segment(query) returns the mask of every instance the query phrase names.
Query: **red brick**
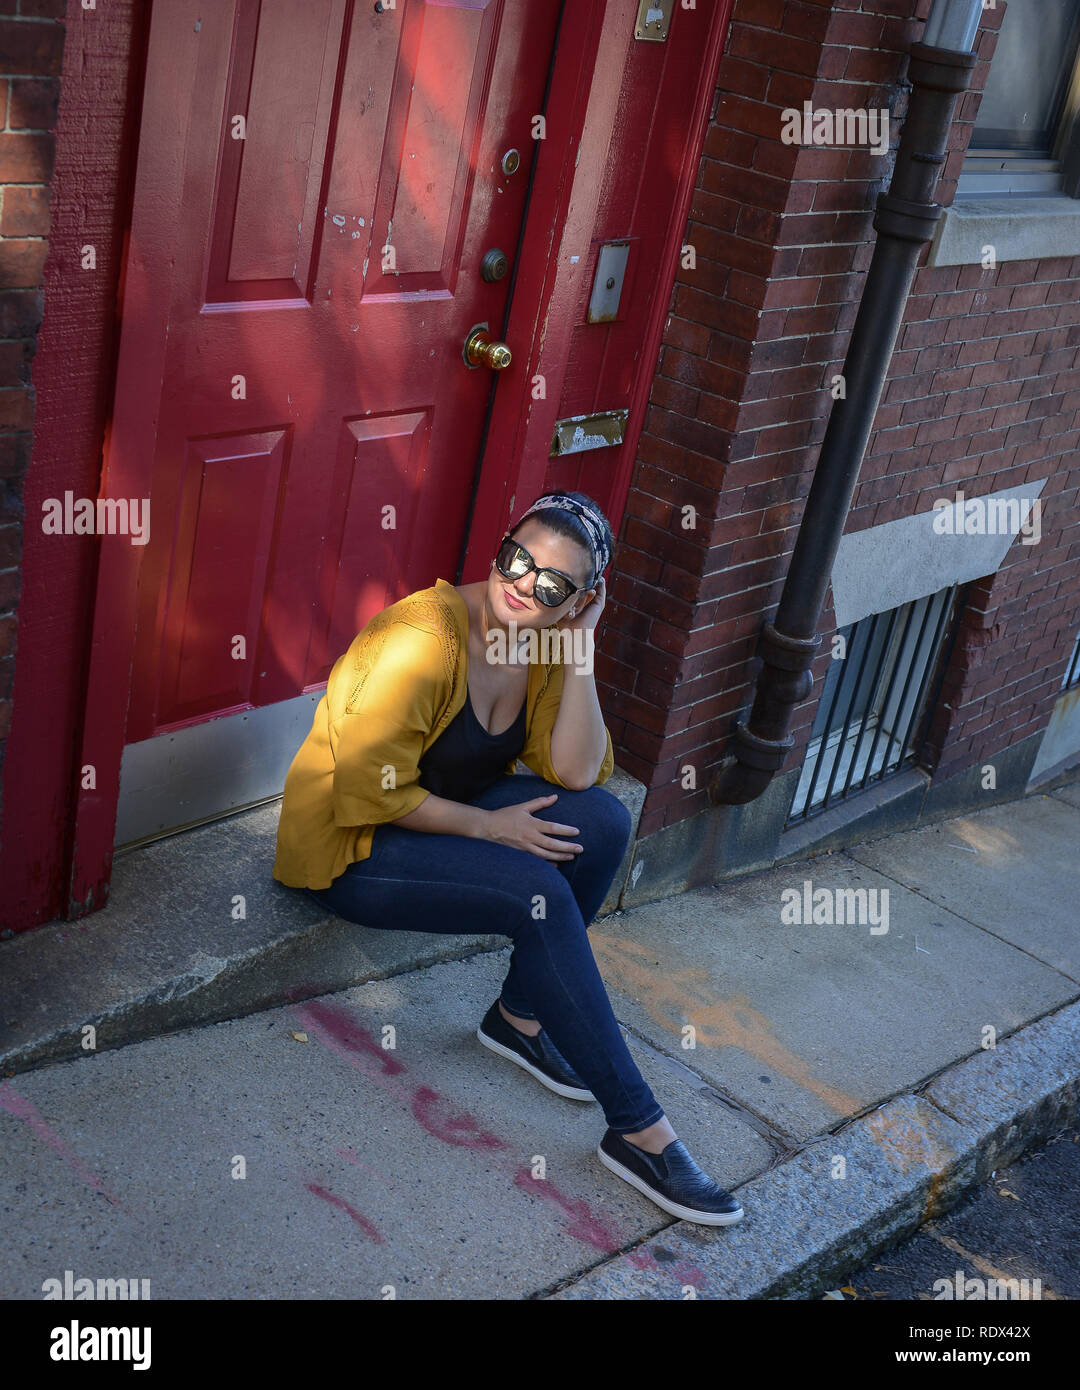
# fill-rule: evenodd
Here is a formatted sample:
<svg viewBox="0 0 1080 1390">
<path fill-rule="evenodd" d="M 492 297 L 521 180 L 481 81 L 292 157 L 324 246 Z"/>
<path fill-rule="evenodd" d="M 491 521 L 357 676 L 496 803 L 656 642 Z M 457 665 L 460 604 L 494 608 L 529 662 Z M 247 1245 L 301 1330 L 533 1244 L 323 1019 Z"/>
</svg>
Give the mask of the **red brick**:
<svg viewBox="0 0 1080 1390">
<path fill-rule="evenodd" d="M 30 77 L 22 78 L 13 77 L 10 81 L 11 92 L 8 119 L 9 127 L 14 130 L 25 129 L 49 132 L 56 129 L 61 84 L 57 78 Z"/>
<path fill-rule="evenodd" d="M 4 526 L 0 526 L 0 572 L 10 569 L 17 569 L 21 561 L 21 526 L 14 524 Z"/>
<path fill-rule="evenodd" d="M 63 25 L 46 22 L 24 22 L 0 19 L 0 50 L 4 55 L 3 63 L 7 71 L 14 73 L 38 74 L 44 76 L 60 74 L 65 33 Z"/>
<path fill-rule="evenodd" d="M 10 339 L 36 336 L 42 321 L 44 293 L 42 287 L 26 290 L 9 290 L 0 292 L 0 339 Z"/>
<path fill-rule="evenodd" d="M 4 190 L 2 218 L 0 218 L 0 235 L 7 237 L 47 237 L 50 227 L 50 190 L 42 186 L 29 186 L 8 185 Z"/>
<path fill-rule="evenodd" d="M 32 339 L 17 340 L 0 342 L 0 387 L 19 386 L 29 385 L 31 368 L 36 342 Z M 4 475 L 0 468 L 0 476 Z"/>
<path fill-rule="evenodd" d="M 19 14 L 24 17 L 34 17 L 64 19 L 66 13 L 68 0 L 20 0 Z"/>
<path fill-rule="evenodd" d="M 9 183 L 47 183 L 51 180 L 55 153 L 55 136 L 50 133 L 8 133 L 0 133 L 0 167 L 4 172 L 4 180 Z"/>
<path fill-rule="evenodd" d="M 33 398 L 29 387 L 0 388 L 0 431 L 20 431 L 32 429 L 33 424 Z"/>
<path fill-rule="evenodd" d="M 725 54 L 722 65 L 720 80 L 725 91 L 733 93 L 759 101 L 764 99 L 769 85 L 770 74 L 768 68 L 757 62 L 748 62 L 730 54 Z"/>
<path fill-rule="evenodd" d="M 717 229 L 733 233 L 741 207 L 736 199 L 699 188 L 695 191 L 683 240 L 696 246 L 695 233 L 705 234 Z M 680 258 L 678 270 L 681 276 L 683 267 Z"/>
<path fill-rule="evenodd" d="M 42 283 L 43 269 L 48 252 L 48 243 L 41 239 L 12 238 L 0 241 L 0 280 L 6 288 L 15 289 L 36 287 Z"/>
<path fill-rule="evenodd" d="M 649 398 L 651 403 L 664 409 L 691 416 L 697 412 L 700 395 L 698 391 L 658 375 L 654 378 Z"/>
<path fill-rule="evenodd" d="M 671 315 L 666 322 L 663 335 L 663 343 L 699 357 L 704 357 L 707 352 L 710 336 L 709 328 Z"/>
<path fill-rule="evenodd" d="M 741 168 L 749 166 L 756 143 L 756 137 L 751 134 L 739 131 L 723 125 L 710 124 L 703 147 L 703 152 L 706 157 Z M 695 189 L 691 209 L 698 207 L 698 199 L 703 195 L 703 190 Z M 738 208 L 736 203 L 734 209 L 736 213 Z"/>
<path fill-rule="evenodd" d="M 20 589 L 20 571 L 16 568 L 10 568 L 0 572 L 0 614 L 8 613 L 15 610 L 18 604 Z"/>
<path fill-rule="evenodd" d="M 844 77 L 849 80 L 873 83 L 883 83 L 895 81 L 899 75 L 900 56 L 886 50 L 875 51 L 863 48 L 854 48 L 849 51 L 848 59 L 844 69 Z"/>
<path fill-rule="evenodd" d="M 28 469 L 32 450 L 33 438 L 31 431 L 17 433 L 0 434 L 0 479 L 22 478 Z"/>
</svg>

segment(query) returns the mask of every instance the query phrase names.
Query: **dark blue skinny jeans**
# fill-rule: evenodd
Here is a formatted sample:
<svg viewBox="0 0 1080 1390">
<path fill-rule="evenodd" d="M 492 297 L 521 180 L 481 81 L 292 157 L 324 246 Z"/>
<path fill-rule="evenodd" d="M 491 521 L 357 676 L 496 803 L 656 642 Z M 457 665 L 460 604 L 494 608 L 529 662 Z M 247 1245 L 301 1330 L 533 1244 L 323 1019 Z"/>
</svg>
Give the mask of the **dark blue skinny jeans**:
<svg viewBox="0 0 1080 1390">
<path fill-rule="evenodd" d="M 370 858 L 351 864 L 326 890 L 304 890 L 325 908 L 356 924 L 377 929 L 415 930 L 446 934 L 501 934 L 514 943 L 500 998 L 508 1013 L 537 1021 L 602 1105 L 608 1126 L 620 1133 L 636 1133 L 660 1119 L 664 1113 L 632 1059 L 614 1015 L 586 933 L 606 895 L 631 835 L 630 813 L 614 795 L 597 785 L 581 791 L 558 787 L 536 775 L 506 774 L 468 804 L 493 809 L 557 792 L 558 800 L 534 812 L 538 818 L 577 827 L 579 835 L 555 837 L 584 847 L 571 861 L 546 860 L 526 850 L 466 836 L 418 831 L 387 822 L 375 827 Z"/>
</svg>

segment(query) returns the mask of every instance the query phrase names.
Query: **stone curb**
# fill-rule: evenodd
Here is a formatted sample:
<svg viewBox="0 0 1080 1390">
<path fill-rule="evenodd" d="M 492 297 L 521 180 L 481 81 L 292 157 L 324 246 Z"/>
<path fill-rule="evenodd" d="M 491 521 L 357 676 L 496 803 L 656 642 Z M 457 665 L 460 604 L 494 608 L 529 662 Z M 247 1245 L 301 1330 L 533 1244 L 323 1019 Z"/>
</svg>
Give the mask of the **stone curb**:
<svg viewBox="0 0 1080 1390">
<path fill-rule="evenodd" d="M 816 1299 L 852 1270 L 954 1206 L 969 1188 L 1074 1122 L 1080 1110 L 1080 1002 L 1074 1002 L 1008 1036 L 994 1048 L 949 1066 L 916 1092 L 898 1097 L 819 1139 L 736 1190 L 747 1216 L 735 1227 L 713 1230 L 679 1221 L 657 1236 L 593 1269 L 546 1297 L 553 1299 Z"/>
</svg>

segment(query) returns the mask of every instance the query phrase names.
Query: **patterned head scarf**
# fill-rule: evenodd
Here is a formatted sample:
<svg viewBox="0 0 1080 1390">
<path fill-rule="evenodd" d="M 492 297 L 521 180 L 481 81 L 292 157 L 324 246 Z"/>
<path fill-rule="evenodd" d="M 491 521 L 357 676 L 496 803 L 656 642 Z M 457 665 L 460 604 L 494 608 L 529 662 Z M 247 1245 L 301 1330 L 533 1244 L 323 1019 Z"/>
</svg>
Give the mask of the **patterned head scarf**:
<svg viewBox="0 0 1080 1390">
<path fill-rule="evenodd" d="M 510 530 L 515 530 L 525 519 L 533 514 L 549 508 L 554 508 L 574 514 L 583 522 L 590 541 L 594 584 L 610 562 L 611 554 L 606 539 L 603 518 L 596 509 L 586 506 L 563 491 L 537 499 L 523 514 Z"/>
</svg>

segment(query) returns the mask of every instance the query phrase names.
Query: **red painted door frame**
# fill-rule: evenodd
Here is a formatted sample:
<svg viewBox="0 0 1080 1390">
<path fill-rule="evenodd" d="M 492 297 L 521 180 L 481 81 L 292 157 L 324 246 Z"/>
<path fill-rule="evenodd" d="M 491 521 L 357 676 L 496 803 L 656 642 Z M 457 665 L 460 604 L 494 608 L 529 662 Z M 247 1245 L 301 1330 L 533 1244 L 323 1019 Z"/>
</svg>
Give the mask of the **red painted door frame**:
<svg viewBox="0 0 1080 1390">
<path fill-rule="evenodd" d="M 506 333 L 523 368 L 498 383 L 482 462 L 463 578 L 466 583 L 486 570 L 493 542 L 508 520 L 547 485 L 548 449 L 567 370 L 567 346 L 580 312 L 590 242 L 605 165 L 617 149 L 641 166 L 640 136 L 617 126 L 621 91 L 632 75 L 635 0 L 582 0 L 564 5 L 547 106 L 547 137 L 539 154 Z M 78 766 L 94 766 L 97 785 L 79 790 L 74 800 L 67 917 L 77 917 L 103 906 L 108 896 L 121 759 L 129 693 L 137 585 L 137 546 L 103 545 L 92 629 L 87 652 L 88 675 Z M 670 297 L 732 0 L 724 0 L 710 14 L 700 15 L 693 37 L 692 120 L 682 136 L 684 152 L 668 223 L 669 233 L 646 330 L 636 362 L 627 436 L 615 461 L 618 481 L 607 506 L 615 522 L 621 516 Z M 144 497 L 140 448 L 121 458 L 106 428 L 101 496 Z M 121 303 L 162 291 L 133 247 L 121 280 Z M 171 192 L 163 189 L 156 211 L 161 218 L 179 216 Z M 547 379 L 545 399 L 533 401 L 530 383 L 539 372 Z M 147 73 L 147 81 L 176 82 L 176 72 Z M 660 139 L 650 140 L 653 158 L 660 159 Z M 623 54 L 623 63 L 610 62 L 611 53 Z"/>
<path fill-rule="evenodd" d="M 563 154 L 562 161 L 538 161 L 534 205 L 555 210 L 551 222 L 530 216 L 526 224 L 518 279 L 504 336 L 511 347 L 529 350 L 524 370 L 502 376 L 494 400 L 461 582 L 471 582 L 486 575 L 495 543 L 531 499 L 551 486 L 549 448 L 572 362 L 571 339 L 584 318 L 596 260 L 596 228 L 605 172 L 614 160 L 625 161 L 627 180 L 644 179 L 668 209 L 660 261 L 628 398 L 609 403 L 629 410 L 624 442 L 616 449 L 604 450 L 613 481 L 605 496 L 598 496 L 619 534 L 683 242 L 734 0 L 724 0 L 697 13 L 695 30 L 687 10 L 673 19 L 668 41 L 673 47 L 657 87 L 650 89 L 649 137 L 644 152 L 633 122 L 629 85 L 641 82 L 642 61 L 660 46 L 632 41 L 637 0 L 598 0 L 565 7 L 548 105 L 548 138 Z M 681 138 L 684 155 L 677 170 L 671 170 L 671 131 L 655 114 L 681 105 L 691 113 Z M 530 387 L 537 376 L 544 377 L 546 397 L 534 401 Z M 508 457 L 516 461 L 507 486 L 499 461 Z"/>
</svg>

